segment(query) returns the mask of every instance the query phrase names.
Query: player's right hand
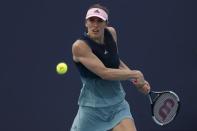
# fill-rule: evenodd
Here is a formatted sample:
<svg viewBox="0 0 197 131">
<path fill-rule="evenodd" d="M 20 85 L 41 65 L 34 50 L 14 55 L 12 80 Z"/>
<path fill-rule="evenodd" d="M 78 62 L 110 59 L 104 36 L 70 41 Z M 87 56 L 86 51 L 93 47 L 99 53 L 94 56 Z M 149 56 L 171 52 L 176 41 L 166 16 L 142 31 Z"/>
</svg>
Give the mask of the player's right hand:
<svg viewBox="0 0 197 131">
<path fill-rule="evenodd" d="M 142 75 L 141 71 L 135 70 L 136 75 L 134 79 L 131 80 L 133 84 L 137 87 L 142 87 L 143 85 L 144 87 L 145 81 L 143 74 Z"/>
</svg>

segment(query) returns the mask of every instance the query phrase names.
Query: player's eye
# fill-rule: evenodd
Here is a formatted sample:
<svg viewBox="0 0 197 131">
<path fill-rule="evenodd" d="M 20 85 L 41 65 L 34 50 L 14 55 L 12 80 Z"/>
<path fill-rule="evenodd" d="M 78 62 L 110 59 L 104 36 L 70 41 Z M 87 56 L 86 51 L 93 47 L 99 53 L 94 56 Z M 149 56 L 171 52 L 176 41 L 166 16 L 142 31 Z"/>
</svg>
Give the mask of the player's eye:
<svg viewBox="0 0 197 131">
<path fill-rule="evenodd" d="M 90 23 L 91 22 L 95 22 L 102 23 L 104 21 L 100 18 L 95 17 L 97 18 L 94 17 L 93 17 L 89 18 Z"/>
<path fill-rule="evenodd" d="M 104 22 L 103 20 L 99 18 L 98 20 L 97 18 L 97 22 L 101 23 Z"/>
</svg>

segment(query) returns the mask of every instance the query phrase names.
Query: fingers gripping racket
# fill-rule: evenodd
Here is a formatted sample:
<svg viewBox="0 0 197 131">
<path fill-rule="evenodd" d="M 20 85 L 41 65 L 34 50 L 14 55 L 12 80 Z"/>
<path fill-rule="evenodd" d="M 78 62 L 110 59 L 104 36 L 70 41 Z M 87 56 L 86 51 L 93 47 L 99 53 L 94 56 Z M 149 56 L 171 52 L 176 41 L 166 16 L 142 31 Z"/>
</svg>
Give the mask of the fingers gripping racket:
<svg viewBox="0 0 197 131">
<path fill-rule="evenodd" d="M 178 95 L 172 91 L 164 91 L 160 92 L 150 91 L 148 95 L 149 101 L 150 99 L 151 107 L 152 117 L 153 119 L 157 124 L 162 126 L 167 124 L 169 123 L 175 118 L 178 113 L 180 106 L 180 101 Z"/>
</svg>

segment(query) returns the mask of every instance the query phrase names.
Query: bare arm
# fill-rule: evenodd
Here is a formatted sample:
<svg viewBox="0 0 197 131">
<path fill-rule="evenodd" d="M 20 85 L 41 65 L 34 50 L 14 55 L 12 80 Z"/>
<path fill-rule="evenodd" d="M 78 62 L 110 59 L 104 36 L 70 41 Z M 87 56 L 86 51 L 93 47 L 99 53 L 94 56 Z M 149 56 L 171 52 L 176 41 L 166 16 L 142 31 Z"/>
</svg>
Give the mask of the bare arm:
<svg viewBox="0 0 197 131">
<path fill-rule="evenodd" d="M 146 94 L 150 91 L 150 85 L 144 78 L 143 73 L 140 78 L 134 79 L 130 79 L 132 82 L 138 89 L 139 90 L 143 93 Z M 112 27 L 107 27 L 107 28 L 111 33 L 117 45 L 117 37 L 116 30 Z M 122 70 L 126 69 L 127 71 L 127 69 L 131 70 L 130 69 L 121 59 L 120 62 L 119 69 L 124 69 Z"/>
<path fill-rule="evenodd" d="M 140 72 L 142 75 L 140 76 L 143 76 L 137 79 L 131 79 L 130 79 L 136 87 L 143 87 L 144 83 L 145 85 L 145 80 L 143 74 Z M 107 28 L 111 33 L 113 37 L 113 38 L 116 43 L 117 44 L 117 37 L 116 30 L 112 27 L 107 27 Z M 121 59 L 120 62 L 119 69 L 127 69 L 131 70 Z M 116 44 L 117 50 L 118 48 L 118 47 Z M 137 80 L 137 83 L 136 81 Z"/>
<path fill-rule="evenodd" d="M 120 62 L 119 69 L 130 69 L 121 59 Z"/>
<path fill-rule="evenodd" d="M 127 69 L 117 69 L 109 68 L 105 67 L 105 66 L 97 56 L 92 53 L 92 51 L 85 42 L 81 40 L 77 40 L 73 45 L 72 47 L 73 59 L 74 61 L 82 63 L 85 67 L 99 76 L 103 79 L 110 80 L 126 80 L 134 78 L 140 78 L 142 74 L 138 71 L 134 71 Z"/>
</svg>

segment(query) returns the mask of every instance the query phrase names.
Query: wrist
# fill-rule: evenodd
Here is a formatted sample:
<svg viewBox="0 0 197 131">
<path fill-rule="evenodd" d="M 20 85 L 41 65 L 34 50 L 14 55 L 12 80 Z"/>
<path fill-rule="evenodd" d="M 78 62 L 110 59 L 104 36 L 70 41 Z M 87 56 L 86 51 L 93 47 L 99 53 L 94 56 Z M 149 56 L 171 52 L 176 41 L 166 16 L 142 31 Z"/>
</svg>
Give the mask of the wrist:
<svg viewBox="0 0 197 131">
<path fill-rule="evenodd" d="M 146 86 L 146 82 L 143 78 L 143 80 L 133 80 L 136 81 L 132 83 L 138 88 L 140 88 L 144 87 L 145 84 Z"/>
</svg>

